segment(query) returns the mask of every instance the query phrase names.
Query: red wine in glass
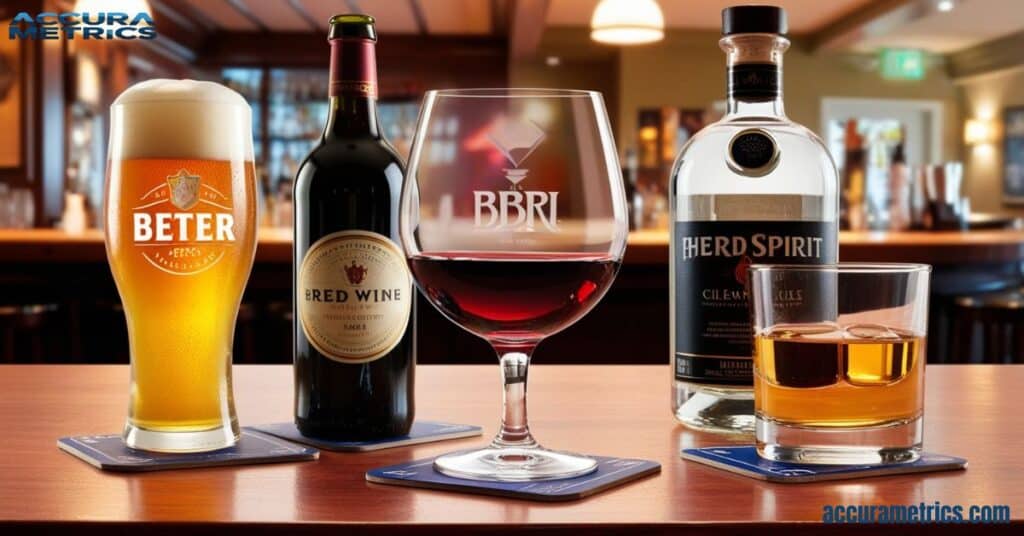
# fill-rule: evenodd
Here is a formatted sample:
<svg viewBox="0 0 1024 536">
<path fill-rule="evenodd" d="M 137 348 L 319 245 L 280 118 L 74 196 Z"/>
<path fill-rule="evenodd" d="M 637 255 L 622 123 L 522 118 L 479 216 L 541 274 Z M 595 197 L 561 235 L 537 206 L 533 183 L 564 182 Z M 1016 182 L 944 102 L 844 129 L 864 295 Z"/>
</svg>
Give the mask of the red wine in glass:
<svg viewBox="0 0 1024 536">
<path fill-rule="evenodd" d="M 425 295 L 444 314 L 463 328 L 493 342 L 538 341 L 571 325 L 590 310 L 602 297 L 614 279 L 620 264 L 617 260 L 605 256 L 586 253 L 537 252 L 533 253 L 458 251 L 426 252 L 410 258 L 411 268 Z"/>
</svg>

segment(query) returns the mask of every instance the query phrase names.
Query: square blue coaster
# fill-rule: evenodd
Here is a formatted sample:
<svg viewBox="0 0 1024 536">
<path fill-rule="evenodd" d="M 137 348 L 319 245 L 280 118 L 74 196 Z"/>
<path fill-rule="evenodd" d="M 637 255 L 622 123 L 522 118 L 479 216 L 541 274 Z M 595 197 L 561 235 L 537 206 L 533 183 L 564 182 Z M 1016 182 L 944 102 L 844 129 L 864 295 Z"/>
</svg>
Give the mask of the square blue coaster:
<svg viewBox="0 0 1024 536">
<path fill-rule="evenodd" d="M 416 421 L 412 426 L 408 435 L 392 438 L 364 441 L 336 441 L 303 436 L 298 430 L 294 423 L 277 423 L 252 426 L 251 428 L 291 441 L 310 445 L 325 450 L 348 452 L 362 452 L 447 440 L 478 436 L 482 434 L 482 428 L 478 426 L 428 421 Z"/>
<path fill-rule="evenodd" d="M 374 483 L 488 495 L 540 501 L 563 501 L 580 499 L 646 476 L 660 472 L 660 463 L 644 460 L 593 456 L 598 462 L 598 469 L 593 473 L 578 477 L 558 480 L 537 482 L 495 482 L 471 480 L 449 477 L 433 470 L 433 457 L 370 470 L 366 474 L 366 480 Z"/>
<path fill-rule="evenodd" d="M 57 442 L 58 448 L 102 470 L 126 472 L 138 472 L 174 469 L 316 460 L 320 454 L 316 449 L 291 443 L 269 435 L 245 428 L 238 443 L 232 447 L 215 451 L 194 453 L 162 453 L 131 449 L 125 445 L 120 435 L 97 435 L 60 438 Z"/>
<path fill-rule="evenodd" d="M 786 483 L 796 483 L 863 478 L 867 477 L 966 469 L 967 460 L 951 456 L 928 453 L 923 453 L 919 459 L 911 463 L 888 464 L 833 465 L 803 464 L 771 461 L 760 457 L 754 445 L 711 447 L 684 449 L 681 454 L 682 458 L 748 477 L 766 481 Z"/>
</svg>

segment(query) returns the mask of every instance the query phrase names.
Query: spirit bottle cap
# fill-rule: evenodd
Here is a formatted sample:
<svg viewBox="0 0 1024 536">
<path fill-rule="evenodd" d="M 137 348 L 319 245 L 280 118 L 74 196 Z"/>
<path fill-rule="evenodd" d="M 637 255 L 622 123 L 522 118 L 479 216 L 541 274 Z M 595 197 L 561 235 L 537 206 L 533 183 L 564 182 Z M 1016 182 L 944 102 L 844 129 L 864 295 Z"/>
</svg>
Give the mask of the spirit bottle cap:
<svg viewBox="0 0 1024 536">
<path fill-rule="evenodd" d="M 727 36 L 736 34 L 755 33 L 786 35 L 788 31 L 787 19 L 785 10 L 780 7 L 763 5 L 746 5 L 728 7 L 722 11 L 722 35 Z"/>
</svg>

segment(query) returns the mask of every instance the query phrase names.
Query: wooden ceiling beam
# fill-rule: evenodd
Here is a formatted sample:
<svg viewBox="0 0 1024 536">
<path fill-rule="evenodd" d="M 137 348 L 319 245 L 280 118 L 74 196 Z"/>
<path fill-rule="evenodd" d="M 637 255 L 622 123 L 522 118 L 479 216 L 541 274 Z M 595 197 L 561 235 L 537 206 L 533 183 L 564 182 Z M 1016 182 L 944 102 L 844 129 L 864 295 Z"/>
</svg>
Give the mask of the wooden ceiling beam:
<svg viewBox="0 0 1024 536">
<path fill-rule="evenodd" d="M 990 73 L 1013 69 L 1024 68 L 1024 57 L 1021 53 L 1024 48 L 1024 30 L 1016 33 L 989 41 L 948 55 L 946 64 L 949 76 L 954 79 L 962 79 Z"/>
<path fill-rule="evenodd" d="M 252 12 L 244 2 L 244 0 L 227 0 L 227 3 L 237 12 L 256 26 L 260 31 L 265 32 L 269 31 L 268 27 L 264 24 L 262 20 Z"/>
<path fill-rule="evenodd" d="M 140 45 L 159 55 L 178 63 L 190 63 L 195 61 L 196 53 L 211 33 L 209 23 L 205 18 L 186 3 L 176 0 L 149 0 L 153 10 L 154 22 L 158 35 L 158 39 L 137 41 Z"/>
<path fill-rule="evenodd" d="M 288 0 L 288 4 L 309 27 L 311 30 L 320 31 L 320 26 L 302 4 L 300 0 Z"/>
<path fill-rule="evenodd" d="M 408 0 L 408 4 L 417 27 L 418 34 L 427 35 L 429 30 L 425 14 L 419 0 Z"/>
<path fill-rule="evenodd" d="M 202 67 L 271 65 L 280 66 L 303 66 L 326 67 L 328 48 L 323 36 L 309 32 L 275 32 L 267 33 L 245 32 L 219 32 L 210 36 L 197 56 L 197 65 Z M 438 58 L 444 58 L 448 61 L 471 61 L 482 58 L 506 58 L 507 44 L 504 38 L 493 36 L 465 35 L 437 35 L 429 36 L 388 34 L 377 43 L 377 55 L 382 65 L 396 59 L 410 58 L 435 64 Z"/>
<path fill-rule="evenodd" d="M 183 0 L 148 0 L 156 15 L 172 19 L 180 26 L 200 32 L 204 34 L 217 30 L 217 25 L 202 13 L 191 5 Z"/>
<path fill-rule="evenodd" d="M 935 10 L 932 0 L 879 0 L 866 3 L 851 13 L 840 16 L 836 20 L 813 32 L 802 40 L 811 52 L 841 49 L 870 36 L 887 34 L 901 26 L 925 16 Z"/>
</svg>

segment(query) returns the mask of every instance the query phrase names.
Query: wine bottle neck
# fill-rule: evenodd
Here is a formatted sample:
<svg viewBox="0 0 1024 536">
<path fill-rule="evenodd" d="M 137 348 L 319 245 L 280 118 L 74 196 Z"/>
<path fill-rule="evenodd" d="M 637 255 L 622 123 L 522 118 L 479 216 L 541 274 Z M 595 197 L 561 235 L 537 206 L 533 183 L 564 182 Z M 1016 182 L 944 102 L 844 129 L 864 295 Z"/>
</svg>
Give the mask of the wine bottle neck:
<svg viewBox="0 0 1024 536">
<path fill-rule="evenodd" d="M 329 92 L 330 96 L 328 118 L 324 133 L 324 139 L 361 137 L 380 138 L 379 121 L 377 111 L 377 79 L 375 49 L 375 43 L 368 39 L 351 38 L 330 40 L 331 56 L 329 83 Z"/>
<path fill-rule="evenodd" d="M 372 138 L 377 139 L 381 137 L 375 98 L 343 96 L 331 96 L 329 102 L 328 118 L 323 135 L 324 139 L 355 138 Z"/>
</svg>

